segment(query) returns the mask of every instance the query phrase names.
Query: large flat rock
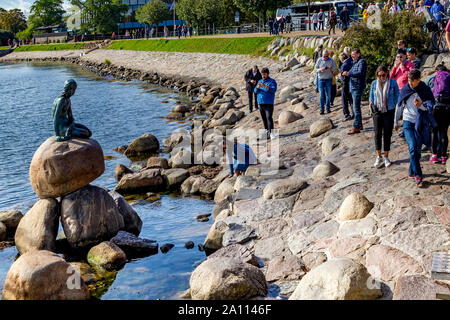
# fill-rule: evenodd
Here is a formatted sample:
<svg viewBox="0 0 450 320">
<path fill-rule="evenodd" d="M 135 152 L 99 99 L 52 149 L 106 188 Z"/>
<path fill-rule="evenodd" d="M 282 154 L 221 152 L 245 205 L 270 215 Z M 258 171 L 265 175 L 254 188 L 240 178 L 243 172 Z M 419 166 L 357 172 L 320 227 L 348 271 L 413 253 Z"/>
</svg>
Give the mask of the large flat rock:
<svg viewBox="0 0 450 320">
<path fill-rule="evenodd" d="M 29 172 L 31 185 L 35 193 L 41 198 L 55 198 L 63 196 L 75 191 L 87 185 L 101 175 L 105 171 L 104 157 L 102 149 L 99 143 L 92 139 L 72 139 L 62 142 L 56 142 L 54 136 L 47 139 L 36 151 L 32 159 Z"/>
</svg>

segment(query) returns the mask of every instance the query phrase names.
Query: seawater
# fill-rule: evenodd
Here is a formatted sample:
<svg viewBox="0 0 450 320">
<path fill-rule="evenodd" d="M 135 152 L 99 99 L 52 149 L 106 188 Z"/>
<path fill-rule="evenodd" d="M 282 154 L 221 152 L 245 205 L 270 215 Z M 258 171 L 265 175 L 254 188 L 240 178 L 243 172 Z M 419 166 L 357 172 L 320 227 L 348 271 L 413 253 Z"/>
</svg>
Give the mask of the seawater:
<svg viewBox="0 0 450 320">
<path fill-rule="evenodd" d="M 138 82 L 126 82 L 100 78 L 76 65 L 65 65 L 25 63 L 21 64 L 0 64 L 0 210 L 19 209 L 24 213 L 38 200 L 29 183 L 29 166 L 34 152 L 46 139 L 54 134 L 51 116 L 53 100 L 61 94 L 65 80 L 73 78 L 78 83 L 77 91 L 71 99 L 75 121 L 85 125 L 93 131 L 93 138 L 99 142 L 105 154 L 115 158 L 105 161 L 105 173 L 91 184 L 112 188 L 117 184 L 113 175 L 116 164 L 132 165 L 130 161 L 120 153 L 114 152 L 113 148 L 128 144 L 135 138 L 145 133 L 151 133 L 157 137 L 160 143 L 176 129 L 188 128 L 189 124 L 170 121 L 162 118 L 174 107 L 177 101 L 183 101 L 184 97 L 173 92 Z M 163 194 L 160 200 L 152 203 L 145 201 L 134 202 L 133 206 L 143 221 L 141 237 L 158 241 L 160 245 L 168 242 L 176 245 L 167 255 L 160 252 L 156 255 L 131 261 L 118 273 L 114 282 L 101 299 L 177 299 L 179 293 L 189 287 L 190 274 L 205 258 L 205 253 L 198 250 L 197 245 L 203 242 L 212 222 L 197 222 L 195 218 L 197 214 L 211 212 L 214 203 L 198 198 L 190 198 L 172 194 Z M 0 251 L 0 289 L 2 288 L 8 271 L 17 254 L 15 246 Z M 184 243 L 190 239 L 196 244 L 194 249 L 184 249 Z"/>
</svg>

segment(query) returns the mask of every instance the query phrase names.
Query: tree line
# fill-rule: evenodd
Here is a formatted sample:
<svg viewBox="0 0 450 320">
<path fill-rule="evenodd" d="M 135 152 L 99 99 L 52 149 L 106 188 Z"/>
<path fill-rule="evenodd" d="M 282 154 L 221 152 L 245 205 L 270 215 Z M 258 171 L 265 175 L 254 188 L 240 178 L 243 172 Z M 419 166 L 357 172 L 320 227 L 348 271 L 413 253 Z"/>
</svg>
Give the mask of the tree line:
<svg viewBox="0 0 450 320">
<path fill-rule="evenodd" d="M 289 6 L 294 0 L 176 0 L 176 19 L 185 20 L 189 25 L 198 26 L 209 24 L 218 27 L 232 26 L 236 24 L 234 18 L 237 10 L 240 14 L 240 23 L 255 22 L 259 18 L 266 19 L 269 14 L 274 14 L 277 8 Z M 20 39 L 31 39 L 34 29 L 44 26 L 58 25 L 68 20 L 63 7 L 64 0 L 36 0 L 31 7 L 28 20 L 20 9 L 7 10 L 0 8 L 0 29 L 13 33 Z M 103 34 L 113 33 L 117 29 L 117 23 L 121 21 L 125 15 L 129 11 L 129 7 L 120 0 L 71 0 L 71 4 L 81 9 L 82 19 L 81 32 L 91 32 Z M 170 1 L 152 0 L 137 10 L 135 16 L 137 21 L 149 25 L 158 24 L 165 20 L 171 20 L 174 13 L 169 11 Z"/>
</svg>

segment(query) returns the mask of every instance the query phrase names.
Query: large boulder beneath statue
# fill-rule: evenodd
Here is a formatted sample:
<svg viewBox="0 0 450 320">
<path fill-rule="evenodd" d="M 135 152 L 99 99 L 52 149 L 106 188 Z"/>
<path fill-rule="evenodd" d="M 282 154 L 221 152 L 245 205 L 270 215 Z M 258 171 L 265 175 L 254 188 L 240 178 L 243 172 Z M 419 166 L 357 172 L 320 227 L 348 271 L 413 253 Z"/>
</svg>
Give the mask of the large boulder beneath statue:
<svg viewBox="0 0 450 320">
<path fill-rule="evenodd" d="M 86 300 L 90 298 L 89 290 L 81 277 L 72 266 L 56 254 L 45 250 L 31 251 L 19 257 L 12 265 L 8 272 L 3 290 L 2 296 L 4 300 Z"/>
<path fill-rule="evenodd" d="M 56 248 L 56 239 L 59 225 L 60 207 L 58 201 L 54 199 L 43 199 L 36 202 L 33 206 L 20 221 L 15 236 L 15 244 L 20 254 L 24 254 L 29 251 L 34 250 L 46 250 L 55 252 Z"/>
<path fill-rule="evenodd" d="M 254 266 L 237 259 L 221 257 L 207 259 L 199 265 L 193 272 L 190 279 L 190 292 L 193 300 L 243 300 L 259 296 L 267 296 L 267 284 L 264 275 L 261 270 Z"/>
<path fill-rule="evenodd" d="M 92 139 L 72 139 L 62 142 L 56 142 L 54 136 L 47 139 L 36 151 L 32 159 L 29 170 L 31 186 L 39 198 L 54 198 L 61 197 L 77 190 L 87 185 L 101 175 L 105 171 L 104 157 L 102 149 L 99 143 Z"/>
<path fill-rule="evenodd" d="M 155 136 L 151 134 L 147 133 L 133 140 L 126 150 L 125 154 L 129 159 L 136 160 L 141 160 L 149 157 L 149 156 L 158 152 L 160 147 L 159 142 Z"/>
<path fill-rule="evenodd" d="M 87 247 L 95 245 L 109 239 L 117 234 L 118 231 L 124 228 L 124 220 L 113 198 L 105 189 L 90 185 L 81 189 L 62 198 L 61 205 L 61 222 L 69 245 L 74 249 L 83 249 Z"/>
<path fill-rule="evenodd" d="M 313 269 L 302 278 L 294 293 L 290 296 L 289 300 L 368 300 L 375 299 L 381 296 L 381 290 L 378 288 L 373 288 L 368 285 L 370 275 L 362 264 L 348 258 L 337 258 L 326 262 Z"/>
<path fill-rule="evenodd" d="M 113 191 L 108 191 L 111 196 L 114 200 L 116 204 L 120 214 L 122 215 L 124 223 L 122 230 L 129 232 L 137 236 L 140 234 L 142 227 L 142 221 L 137 213 L 127 201 L 124 197 L 117 192 Z"/>
<path fill-rule="evenodd" d="M 137 173 L 124 175 L 117 186 L 115 187 L 115 191 L 121 194 L 134 194 L 148 192 L 158 192 L 166 190 L 166 184 L 165 180 L 161 174 L 160 169 L 148 169 Z"/>
</svg>

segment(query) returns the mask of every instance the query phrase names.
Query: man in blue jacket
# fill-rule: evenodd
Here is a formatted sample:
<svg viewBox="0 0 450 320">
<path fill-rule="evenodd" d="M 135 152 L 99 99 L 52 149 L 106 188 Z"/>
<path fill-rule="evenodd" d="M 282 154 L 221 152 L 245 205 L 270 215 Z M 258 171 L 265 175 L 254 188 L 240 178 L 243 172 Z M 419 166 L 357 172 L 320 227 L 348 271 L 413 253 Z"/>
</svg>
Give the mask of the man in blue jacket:
<svg viewBox="0 0 450 320">
<path fill-rule="evenodd" d="M 346 71 L 342 72 L 342 76 L 348 76 L 350 79 L 350 93 L 351 93 L 353 102 L 354 120 L 353 128 L 347 133 L 350 135 L 360 133 L 363 128 L 361 110 L 361 103 L 362 95 L 366 85 L 367 64 L 365 60 L 361 58 L 360 50 L 356 48 L 352 50 L 351 56 L 353 61 L 350 71 Z"/>
<path fill-rule="evenodd" d="M 257 95 L 257 101 L 260 108 L 260 111 L 266 131 L 268 140 L 274 137 L 271 131 L 274 127 L 273 116 L 274 107 L 275 93 L 277 89 L 277 84 L 275 80 L 269 77 L 269 69 L 264 67 L 261 72 L 262 79 L 258 83 L 254 90 Z"/>
<path fill-rule="evenodd" d="M 434 4 L 432 6 L 430 10 L 430 12 L 435 19 L 437 20 L 435 21 L 441 22 L 442 18 L 443 18 L 443 14 L 445 10 L 441 3 L 440 4 L 439 0 L 436 0 Z"/>
</svg>

